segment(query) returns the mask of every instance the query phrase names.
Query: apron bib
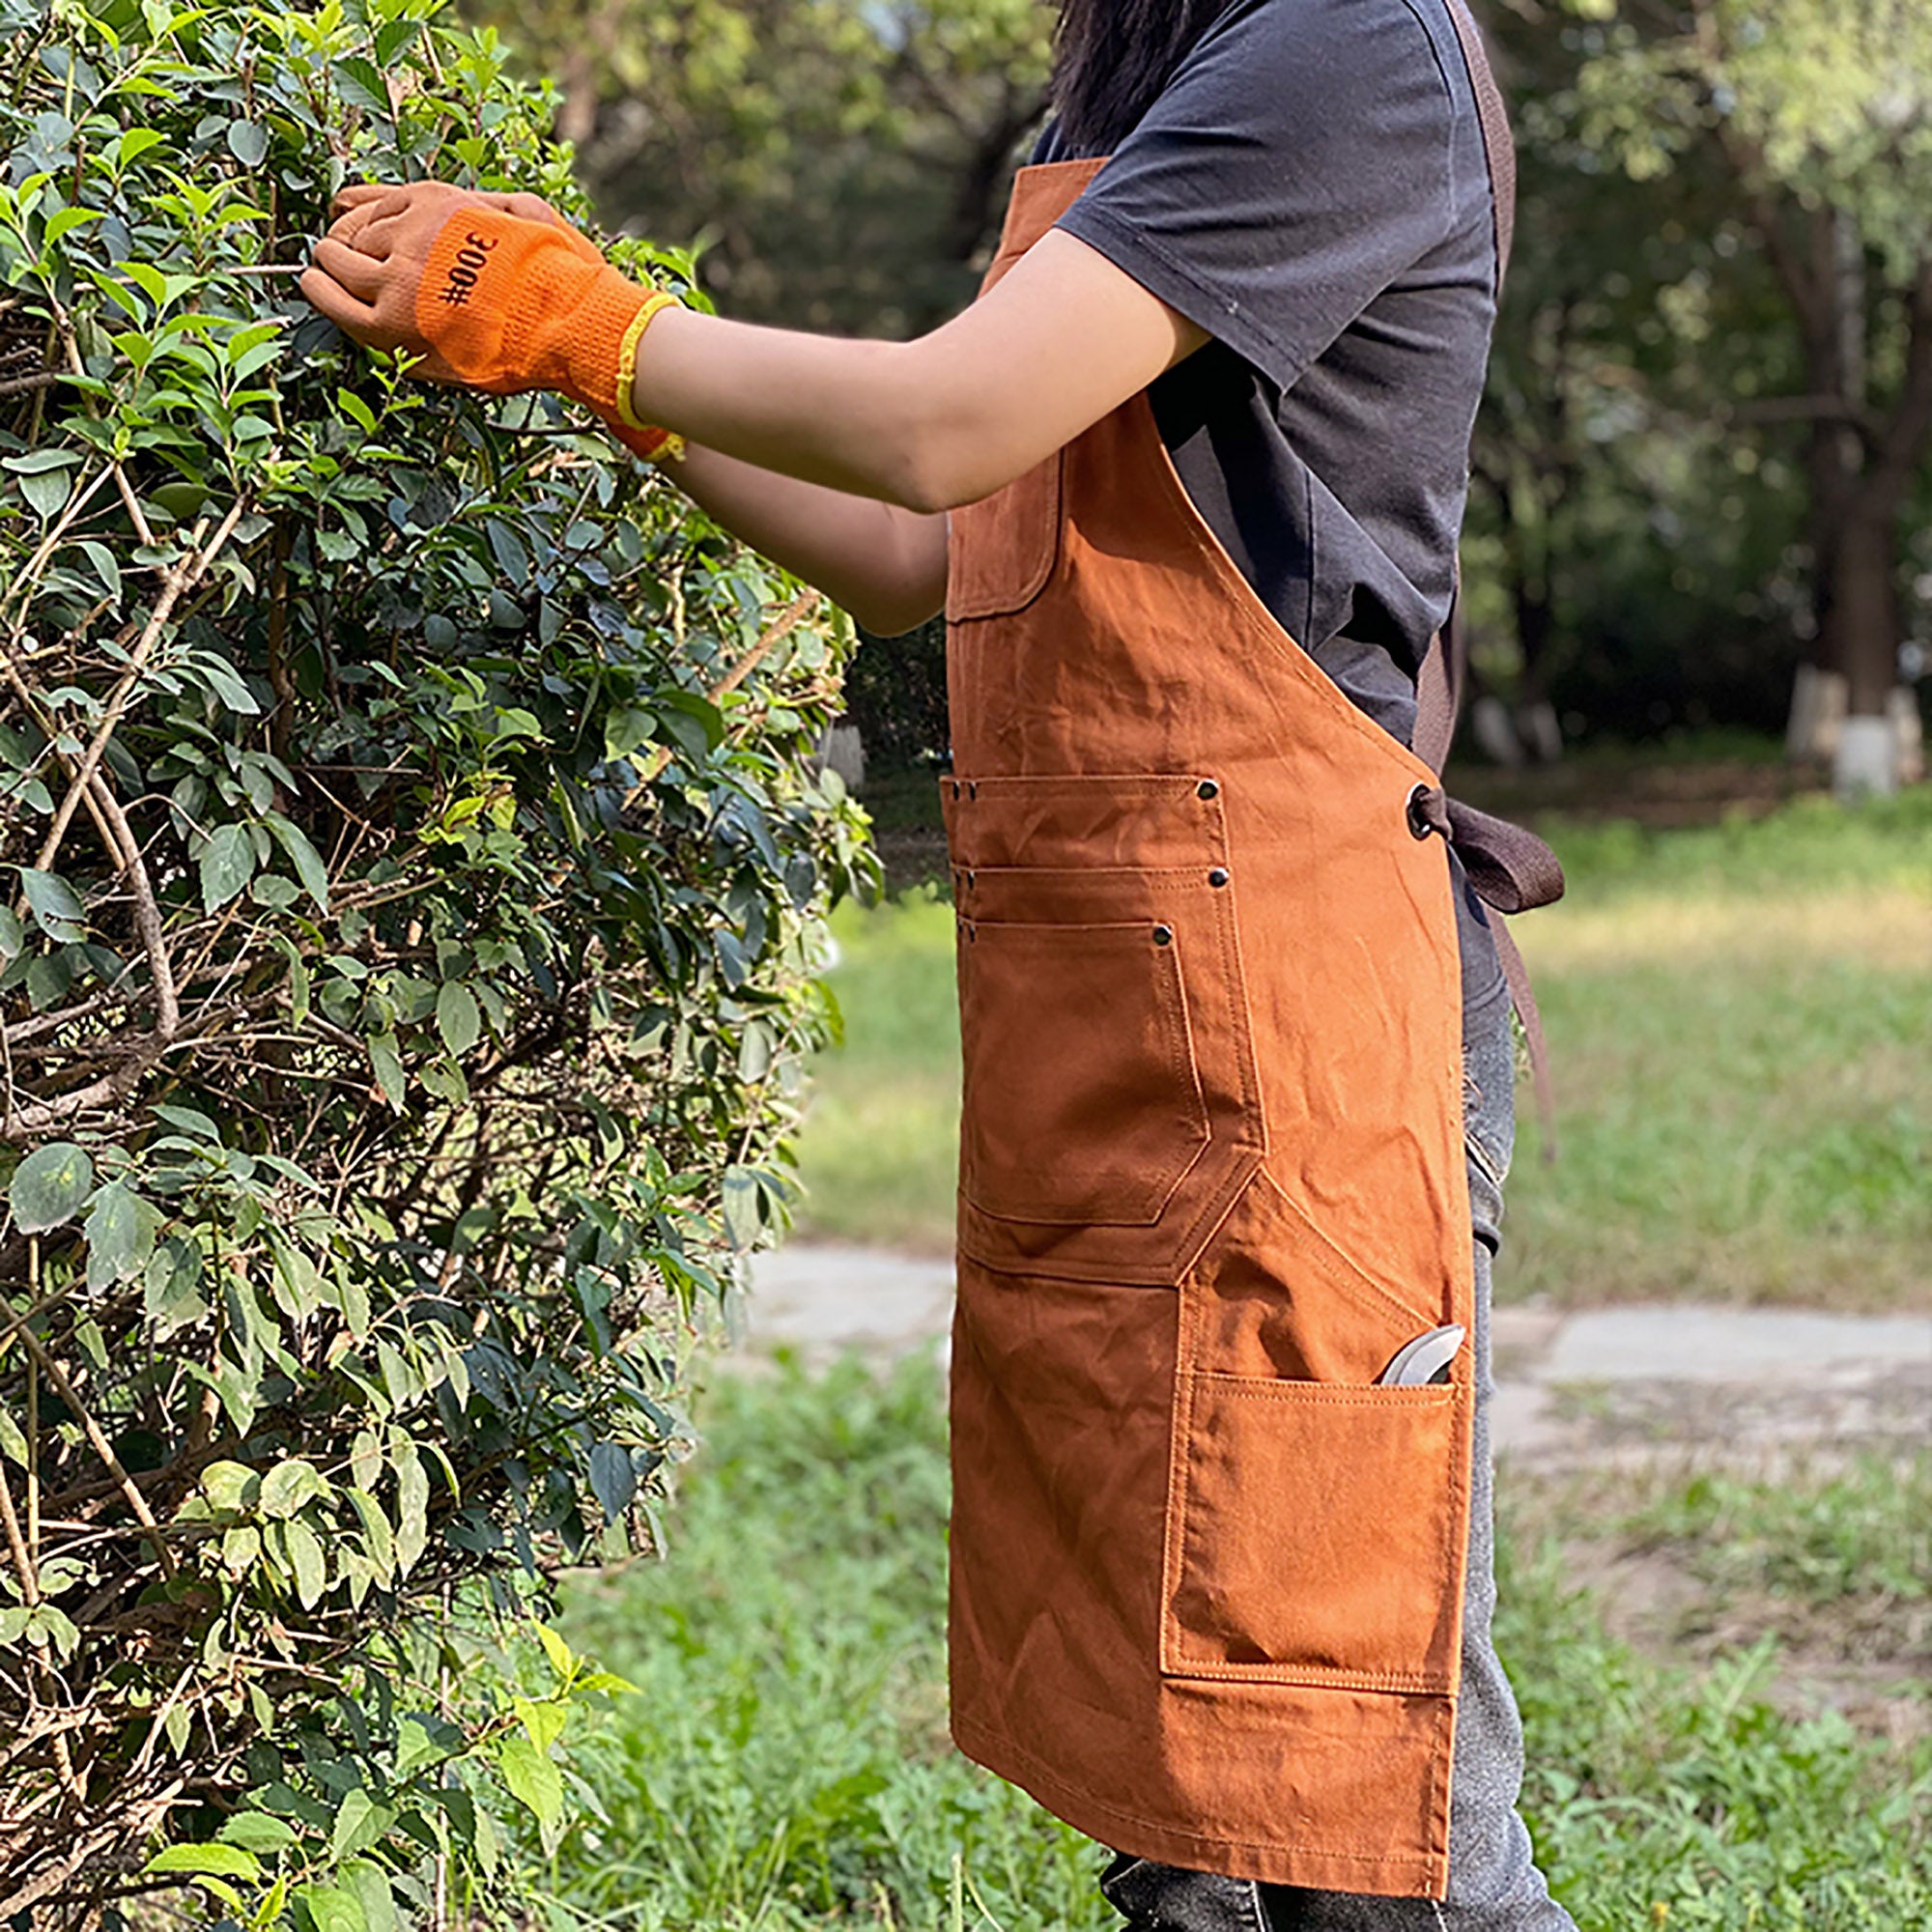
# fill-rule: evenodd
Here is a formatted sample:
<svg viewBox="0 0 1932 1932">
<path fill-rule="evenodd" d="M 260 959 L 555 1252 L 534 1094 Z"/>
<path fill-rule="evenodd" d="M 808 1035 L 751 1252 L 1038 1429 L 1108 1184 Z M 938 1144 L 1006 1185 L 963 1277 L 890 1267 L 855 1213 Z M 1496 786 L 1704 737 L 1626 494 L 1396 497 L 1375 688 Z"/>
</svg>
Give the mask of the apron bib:
<svg viewBox="0 0 1932 1932">
<path fill-rule="evenodd" d="M 1445 1385 L 1378 1386 L 1395 1351 L 1431 1327 L 1475 1323 L 1463 1127 L 1460 958 L 1446 849 L 1410 808 L 1435 775 L 1350 703 L 1260 601 L 1185 493 L 1143 390 L 1009 486 L 952 513 L 947 611 L 953 772 L 940 782 L 956 902 L 964 1084 L 951 1412 L 954 1490 L 949 1626 L 952 1734 L 963 1750 L 1109 1847 L 1192 1868 L 1302 1887 L 1415 1897 L 1443 1895 L 1471 1469 L 1471 1350 L 1460 1350 Z M 1101 157 L 1021 168 L 983 294 L 1051 225 L 1104 163 Z"/>
</svg>

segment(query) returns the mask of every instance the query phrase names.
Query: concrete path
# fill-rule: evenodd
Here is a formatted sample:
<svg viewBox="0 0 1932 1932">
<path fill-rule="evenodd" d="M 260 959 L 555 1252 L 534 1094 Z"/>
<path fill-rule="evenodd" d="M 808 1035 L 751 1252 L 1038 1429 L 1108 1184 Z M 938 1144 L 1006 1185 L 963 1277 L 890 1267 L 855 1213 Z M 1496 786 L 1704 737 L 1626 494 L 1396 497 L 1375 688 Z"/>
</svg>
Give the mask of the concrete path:
<svg viewBox="0 0 1932 1932">
<path fill-rule="evenodd" d="M 1502 1308 L 1494 1314 L 1495 1435 L 1500 1452 L 1533 1454 L 1540 1463 L 1652 1456 L 1665 1440 L 1692 1438 L 1753 1453 L 1807 1441 L 1911 1438 L 1932 1443 L 1932 1314 L 1873 1318 L 1691 1305 L 1617 1307 L 1571 1314 L 1535 1308 Z M 853 1350 L 882 1361 L 946 1346 L 952 1292 L 952 1264 L 855 1248 L 798 1244 L 755 1259 L 745 1347 L 754 1354 L 785 1344 L 815 1365 Z"/>
</svg>

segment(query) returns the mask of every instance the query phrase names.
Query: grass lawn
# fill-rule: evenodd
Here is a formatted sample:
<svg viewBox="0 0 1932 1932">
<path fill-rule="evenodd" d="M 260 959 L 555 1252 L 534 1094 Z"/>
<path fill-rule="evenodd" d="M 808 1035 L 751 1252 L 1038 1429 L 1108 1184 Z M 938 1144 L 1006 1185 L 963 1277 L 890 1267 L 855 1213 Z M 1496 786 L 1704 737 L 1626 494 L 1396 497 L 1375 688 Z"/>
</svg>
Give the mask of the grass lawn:
<svg viewBox="0 0 1932 1932">
<path fill-rule="evenodd" d="M 942 1391 L 930 1366 L 908 1365 L 885 1380 L 848 1363 L 814 1380 L 797 1372 L 719 1381 L 698 1407 L 706 1444 L 688 1472 L 667 1561 L 574 1583 L 567 1602 L 570 1635 L 634 1682 L 597 1740 L 575 1753 L 600 1816 L 572 1830 L 551 1868 L 552 1927 L 769 1932 L 830 1926 L 1106 1932 L 1119 1922 L 1093 1888 L 1100 1854 L 1014 1791 L 955 1755 L 946 1743 L 942 1641 L 947 1489 Z M 1932 1923 L 1932 1753 L 1925 1685 L 1932 1566 L 1924 1560 L 1932 1459 L 1863 1460 L 1768 1486 L 1700 1477 L 1602 1494 L 1588 1513 L 1507 1470 L 1501 1648 L 1520 1690 L 1529 1744 L 1525 1808 L 1544 1866 L 1584 1932 L 1896 1932 Z M 1612 1633 L 1613 1606 L 1566 1586 L 1575 1559 L 1550 1525 L 1581 1521 L 1604 1548 L 1638 1557 L 1673 1552 L 1688 1582 L 1681 1608 L 1720 1636 L 1697 1668 L 1677 1667 Z M 1828 1663 L 1890 1660 L 1885 1723 L 1850 1720 L 1785 1665 L 1793 1643 L 1820 1684 Z"/>
<path fill-rule="evenodd" d="M 1515 923 L 1546 1015 L 1557 1086 L 1560 1160 L 1544 1164 L 1526 1087 L 1497 1294 L 1568 1305 L 1668 1297 L 1875 1309 L 1932 1304 L 1932 790 L 1851 810 L 1812 797 L 1704 827 L 1648 829 L 1632 820 L 1543 819 L 1571 879 L 1565 901 Z M 951 911 L 936 887 L 923 886 L 874 910 L 845 907 L 836 923 L 844 957 L 832 981 L 847 1021 L 846 1043 L 823 1055 L 802 1146 L 803 1235 L 947 1252 L 952 1240 L 958 1070 Z"/>
</svg>

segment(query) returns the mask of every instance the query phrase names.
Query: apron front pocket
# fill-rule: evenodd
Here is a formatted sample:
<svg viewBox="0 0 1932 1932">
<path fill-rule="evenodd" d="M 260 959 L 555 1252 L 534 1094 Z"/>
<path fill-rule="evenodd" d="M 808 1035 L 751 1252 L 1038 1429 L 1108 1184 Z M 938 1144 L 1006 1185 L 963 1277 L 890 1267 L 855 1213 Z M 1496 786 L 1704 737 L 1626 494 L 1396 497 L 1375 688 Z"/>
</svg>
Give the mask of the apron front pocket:
<svg viewBox="0 0 1932 1932">
<path fill-rule="evenodd" d="M 963 1077 L 958 1246 L 968 1256 L 996 1270 L 1121 1284 L 1174 1286 L 1266 1151 L 1235 930 L 1231 875 L 1226 866 L 1209 862 L 1179 867 L 954 866 Z"/>
<path fill-rule="evenodd" d="M 1148 1226 L 1158 1220 L 1176 1187 L 1209 1143 L 1208 1120 L 1191 1051 L 1179 939 L 1174 928 L 1150 919 L 1122 924 L 961 923 L 960 947 L 964 1093 L 961 1155 L 961 1194 L 975 1208 L 997 1218 L 1083 1225 Z"/>
<path fill-rule="evenodd" d="M 1266 1680 L 1396 1692 L 1444 1694 L 1457 1688 L 1464 1537 L 1457 1514 L 1467 1392 L 1463 1384 L 1387 1387 L 1240 1377 L 1183 1370 L 1176 1406 L 1163 1595 L 1161 1667 L 1169 1676 Z"/>
</svg>

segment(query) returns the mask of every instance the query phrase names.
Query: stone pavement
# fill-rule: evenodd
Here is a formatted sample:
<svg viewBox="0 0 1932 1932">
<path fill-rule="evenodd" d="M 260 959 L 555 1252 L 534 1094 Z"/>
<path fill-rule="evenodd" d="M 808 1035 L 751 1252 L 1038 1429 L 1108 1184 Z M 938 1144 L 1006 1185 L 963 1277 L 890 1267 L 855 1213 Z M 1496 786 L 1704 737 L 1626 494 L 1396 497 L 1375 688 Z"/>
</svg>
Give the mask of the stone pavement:
<svg viewBox="0 0 1932 1932">
<path fill-rule="evenodd" d="M 1702 1305 L 1655 1305 L 1564 1312 L 1532 1307 L 1497 1308 L 1493 1334 L 1497 1388 L 1493 1416 L 1498 1451 L 1533 1455 L 1540 1465 L 1652 1454 L 1662 1440 L 1692 1438 L 1750 1455 L 1806 1441 L 1932 1440 L 1932 1314 L 1861 1317 Z M 755 1259 L 745 1346 L 753 1355 L 783 1344 L 813 1365 L 853 1350 L 883 1362 L 946 1345 L 952 1291 L 952 1263 L 850 1247 L 796 1244 Z"/>
</svg>

